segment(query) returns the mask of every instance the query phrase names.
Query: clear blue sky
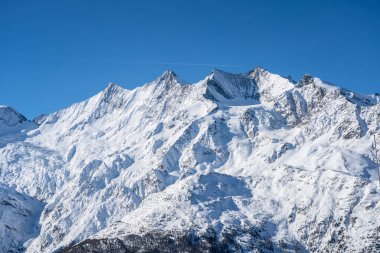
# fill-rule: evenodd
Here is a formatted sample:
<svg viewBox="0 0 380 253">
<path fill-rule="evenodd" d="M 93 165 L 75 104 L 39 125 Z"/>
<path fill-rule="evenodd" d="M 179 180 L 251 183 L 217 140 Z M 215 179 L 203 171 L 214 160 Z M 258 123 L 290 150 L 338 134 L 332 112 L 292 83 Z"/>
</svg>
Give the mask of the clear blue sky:
<svg viewBox="0 0 380 253">
<path fill-rule="evenodd" d="M 270 71 L 284 75 L 291 75 L 297 80 L 306 72 L 346 88 L 362 93 L 380 92 L 380 1 L 356 0 L 300 1 L 238 1 L 207 1 L 167 0 L 163 1 L 63 0 L 38 1 L 0 0 L 0 104 L 11 105 L 30 119 L 43 113 L 49 113 L 96 94 L 110 82 L 114 82 L 126 88 L 132 88 L 152 80 L 167 69 L 172 69 L 184 79 L 193 82 L 201 79 L 212 71 L 213 67 L 233 72 L 245 72 L 257 66 L 262 66 Z"/>
</svg>

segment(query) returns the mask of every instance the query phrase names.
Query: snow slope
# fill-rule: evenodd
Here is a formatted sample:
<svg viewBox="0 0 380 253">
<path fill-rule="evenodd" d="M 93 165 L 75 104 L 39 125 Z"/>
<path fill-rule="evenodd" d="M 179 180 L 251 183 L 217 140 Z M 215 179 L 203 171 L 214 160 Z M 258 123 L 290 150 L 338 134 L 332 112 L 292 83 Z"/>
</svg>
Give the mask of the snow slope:
<svg viewBox="0 0 380 253">
<path fill-rule="evenodd" d="M 51 252 L 56 251 L 77 252 L 134 250 L 141 248 L 152 250 L 163 244 L 168 251 L 197 249 L 201 251 L 232 251 L 249 252 L 254 250 L 296 252 L 375 252 L 380 250 L 379 191 L 377 184 L 378 176 L 372 144 L 373 135 L 380 136 L 380 96 L 366 96 L 353 93 L 308 75 L 297 82 L 269 72 L 259 67 L 246 74 L 233 74 L 217 70 L 196 84 L 187 84 L 173 72 L 167 71 L 152 82 L 130 91 L 111 83 L 104 91 L 87 100 L 36 120 L 37 124 L 23 120 L 17 124 L 27 124 L 16 131 L 16 125 L 6 129 L 16 132 L 6 139 L 0 138 L 0 182 L 9 187 L 46 203 L 39 219 L 41 227 L 38 237 L 27 244 L 26 252 Z"/>
<path fill-rule="evenodd" d="M 24 244 L 30 239 L 37 236 L 39 231 L 38 218 L 43 208 L 43 204 L 40 202 L 28 196 L 19 193 L 1 184 L 0 185 L 0 242 L 1 240 L 0 248 L 0 252 L 23 252 L 25 249 Z"/>
</svg>

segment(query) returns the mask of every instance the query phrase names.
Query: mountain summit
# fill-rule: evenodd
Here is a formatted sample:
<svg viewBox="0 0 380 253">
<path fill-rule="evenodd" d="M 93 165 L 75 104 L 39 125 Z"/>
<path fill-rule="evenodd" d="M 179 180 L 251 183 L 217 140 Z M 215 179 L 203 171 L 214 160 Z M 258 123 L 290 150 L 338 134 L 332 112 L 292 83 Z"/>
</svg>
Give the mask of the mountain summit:
<svg viewBox="0 0 380 253">
<path fill-rule="evenodd" d="M 0 105 L 0 127 L 3 126 L 9 126 L 7 127 L 15 126 L 26 121 L 26 118 L 22 115 L 16 111 L 12 108 L 8 106 L 2 105 Z"/>
<path fill-rule="evenodd" d="M 157 252 L 378 252 L 380 237 L 378 172 L 372 140 L 374 136 L 380 138 L 380 105 L 378 96 L 361 95 L 324 82 L 318 78 L 306 74 L 298 83 L 259 67 L 247 73 L 235 74 L 215 69 L 211 74 L 195 84 L 188 84 L 171 71 L 167 71 L 153 81 L 130 91 L 112 83 L 93 97 L 39 119 L 36 125 L 3 105 L 0 109 L 0 250 L 16 252 Z"/>
</svg>

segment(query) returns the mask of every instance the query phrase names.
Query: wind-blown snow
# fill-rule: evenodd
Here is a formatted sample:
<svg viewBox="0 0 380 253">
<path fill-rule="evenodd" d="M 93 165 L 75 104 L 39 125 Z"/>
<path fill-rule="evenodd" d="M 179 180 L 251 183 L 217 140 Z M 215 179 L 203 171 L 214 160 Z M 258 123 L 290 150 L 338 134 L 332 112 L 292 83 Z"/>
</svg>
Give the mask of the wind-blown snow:
<svg viewBox="0 0 380 253">
<path fill-rule="evenodd" d="M 260 68 L 245 74 L 233 74 L 218 70 L 196 84 L 186 84 L 174 72 L 168 71 L 152 82 L 130 91 L 113 84 L 92 98 L 38 119 L 38 124 L 27 121 L 17 113 L 0 111 L 0 136 L 11 136 L 6 138 L 0 137 L 0 182 L 10 188 L 46 203 L 39 219 L 41 227 L 38 237 L 27 244 L 26 252 L 49 252 L 62 249 L 87 239 L 125 238 L 129 235 L 142 235 L 159 230 L 163 234 L 195 232 L 200 235 L 210 233 L 210 227 L 220 239 L 227 234 L 235 234 L 234 242 L 241 251 L 266 250 L 353 252 L 379 250 L 380 231 L 378 174 L 372 144 L 373 135 L 379 136 L 380 108 L 379 97 L 359 95 L 324 82 L 307 74 L 298 83 Z M 21 241 L 32 237 L 20 230 Z M 1 247 L 14 247 L 0 242 Z"/>
</svg>

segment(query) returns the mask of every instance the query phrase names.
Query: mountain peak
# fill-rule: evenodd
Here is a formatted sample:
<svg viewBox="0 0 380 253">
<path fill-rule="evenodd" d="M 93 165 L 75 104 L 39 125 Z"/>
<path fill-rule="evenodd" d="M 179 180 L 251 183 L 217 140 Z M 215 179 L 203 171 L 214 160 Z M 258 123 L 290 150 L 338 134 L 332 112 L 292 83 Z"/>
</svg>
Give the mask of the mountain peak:
<svg viewBox="0 0 380 253">
<path fill-rule="evenodd" d="M 261 66 L 257 66 L 254 70 L 254 71 L 263 73 L 264 72 L 268 72 L 266 69 Z"/>
<path fill-rule="evenodd" d="M 27 120 L 24 116 L 16 111 L 16 110 L 9 106 L 4 105 L 0 105 L 0 123 L 2 123 L 9 126 L 13 126 L 23 122 Z"/>
<path fill-rule="evenodd" d="M 122 91 L 126 90 L 122 87 L 112 82 L 110 82 L 107 86 L 104 91 L 108 91 L 107 92 L 112 91 L 116 91 L 118 90 Z"/>
<path fill-rule="evenodd" d="M 167 83 L 172 84 L 172 83 L 185 84 L 185 80 L 184 82 L 174 71 L 170 70 L 167 70 L 158 78 L 158 82 L 163 82 Z"/>
<path fill-rule="evenodd" d="M 247 72 L 249 73 L 245 74 L 250 78 L 255 79 L 253 80 L 257 81 L 262 78 L 264 78 L 271 74 L 269 71 L 264 68 L 260 66 L 257 67 L 252 70 Z"/>
<path fill-rule="evenodd" d="M 162 76 L 169 77 L 176 77 L 177 76 L 175 72 L 171 70 L 165 70 L 163 74 L 162 75 Z"/>
<path fill-rule="evenodd" d="M 212 74 L 216 75 L 220 74 L 225 75 L 235 75 L 226 71 L 215 68 L 213 68 L 212 73 Z"/>
<path fill-rule="evenodd" d="M 314 77 L 312 75 L 308 74 L 304 74 L 303 78 L 299 81 L 299 84 L 303 85 L 307 85 L 313 83 L 314 79 Z"/>
<path fill-rule="evenodd" d="M 214 68 L 212 74 L 208 77 L 207 82 L 207 87 L 206 97 L 211 98 L 217 101 L 223 101 L 229 103 L 225 99 L 229 100 L 234 99 L 241 99 L 245 100 L 250 99 L 257 99 L 257 88 L 255 84 L 251 82 L 251 81 L 246 75 L 242 74 L 234 74 L 217 69 Z"/>
<path fill-rule="evenodd" d="M 110 82 L 107 86 L 102 92 L 102 98 L 106 100 L 110 100 L 108 99 L 116 94 L 119 94 L 125 91 L 126 90 L 122 87 L 114 83 Z"/>
</svg>

